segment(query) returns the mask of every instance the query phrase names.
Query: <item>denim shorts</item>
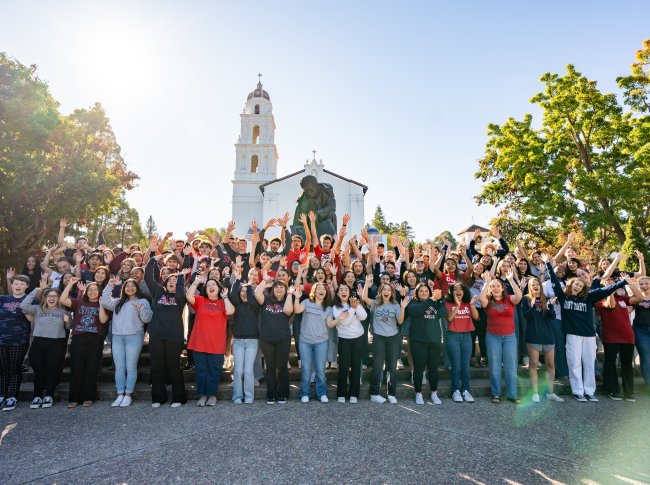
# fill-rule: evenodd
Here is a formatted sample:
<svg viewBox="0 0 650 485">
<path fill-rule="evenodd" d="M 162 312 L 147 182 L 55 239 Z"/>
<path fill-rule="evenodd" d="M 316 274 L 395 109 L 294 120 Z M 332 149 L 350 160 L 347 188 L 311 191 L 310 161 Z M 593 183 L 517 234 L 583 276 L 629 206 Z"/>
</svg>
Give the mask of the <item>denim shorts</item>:
<svg viewBox="0 0 650 485">
<path fill-rule="evenodd" d="M 528 343 L 527 345 L 538 352 L 545 353 L 555 349 L 555 344 L 534 344 Z"/>
</svg>

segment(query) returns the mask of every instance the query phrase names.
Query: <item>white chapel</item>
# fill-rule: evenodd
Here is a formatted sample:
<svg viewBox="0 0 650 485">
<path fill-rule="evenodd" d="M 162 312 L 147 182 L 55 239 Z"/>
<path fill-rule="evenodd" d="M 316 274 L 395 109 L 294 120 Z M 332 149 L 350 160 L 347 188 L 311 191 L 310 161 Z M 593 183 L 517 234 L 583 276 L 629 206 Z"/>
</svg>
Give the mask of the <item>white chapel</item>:
<svg viewBox="0 0 650 485">
<path fill-rule="evenodd" d="M 235 235 L 242 237 L 248 235 L 251 221 L 256 220 L 261 228 L 267 220 L 281 216 L 288 211 L 291 217 L 289 226 L 293 218 L 297 200 L 303 191 L 299 183 L 304 176 L 313 175 L 321 183 L 328 183 L 333 187 L 339 228 L 342 216 L 347 212 L 351 217 L 348 227 L 348 235 L 359 234 L 364 224 L 364 196 L 368 187 L 360 183 L 324 169 L 322 160 L 316 161 L 315 154 L 311 161 L 307 160 L 303 168 L 280 178 L 277 177 L 278 153 L 274 138 L 276 127 L 269 95 L 259 81 L 256 89 L 249 94 L 241 116 L 241 130 L 236 145 L 236 166 L 233 180 L 232 217 L 236 224 Z M 268 238 L 279 234 L 279 228 L 273 227 L 267 233 Z"/>
</svg>

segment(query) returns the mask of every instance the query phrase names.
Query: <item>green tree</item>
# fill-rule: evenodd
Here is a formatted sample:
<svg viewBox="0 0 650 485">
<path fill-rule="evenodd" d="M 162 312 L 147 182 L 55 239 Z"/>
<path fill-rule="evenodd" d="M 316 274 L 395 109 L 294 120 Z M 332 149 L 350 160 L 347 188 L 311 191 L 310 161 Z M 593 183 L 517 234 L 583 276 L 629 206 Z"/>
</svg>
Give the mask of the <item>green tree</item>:
<svg viewBox="0 0 650 485">
<path fill-rule="evenodd" d="M 647 244 L 635 219 L 634 218 L 630 218 L 625 230 L 626 239 L 620 251 L 627 256 L 626 260 L 620 263 L 620 269 L 626 271 L 635 272 L 639 270 L 639 261 L 636 254 L 637 250 L 643 254 L 645 261 L 650 261 L 650 254 Z"/>
<path fill-rule="evenodd" d="M 147 238 L 148 239 L 149 239 L 153 236 L 159 237 L 158 236 L 157 227 L 153 218 L 151 214 L 146 222 L 145 227 L 145 234 Z"/>
<path fill-rule="evenodd" d="M 371 223 L 371 225 L 377 229 L 382 233 L 388 233 L 388 228 L 386 220 L 382 209 L 380 205 L 378 205 L 375 211 L 375 213 Z"/>
<path fill-rule="evenodd" d="M 604 94 L 599 91 L 595 82 L 588 79 L 569 65 L 564 76 L 548 73 L 541 77 L 546 89 L 530 99 L 543 111 L 541 128 L 534 128 L 532 115 L 528 114 L 520 122 L 511 117 L 502 125 L 490 124 L 485 156 L 479 161 L 479 170 L 475 175 L 485 183 L 481 192 L 475 199 L 480 203 L 490 203 L 515 216 L 520 227 L 528 232 L 550 232 L 548 239 L 553 239 L 553 232 L 566 229 L 576 220 L 580 222 L 587 237 L 597 239 L 600 247 L 612 242 L 622 244 L 625 239 L 624 223 L 631 214 L 636 216 L 646 236 L 650 234 L 650 152 L 648 145 L 650 130 L 639 129 L 630 113 L 624 113 L 614 94 Z"/>
<path fill-rule="evenodd" d="M 51 96 L 47 84 L 36 76 L 36 66 L 28 67 L 0 52 L 0 267 L 20 266 L 27 255 L 38 253 L 44 244 L 56 241 L 59 219 L 63 217 L 81 226 L 111 209 L 124 190 L 131 190 L 138 176 L 127 168 L 105 112 L 98 103 L 89 109 L 79 109 L 68 115 L 59 114 L 57 101 Z"/>
<path fill-rule="evenodd" d="M 433 241 L 434 245 L 441 247 L 444 245 L 444 240 L 447 239 L 452 243 L 450 249 L 452 250 L 456 249 L 457 245 L 457 241 L 449 230 L 445 230 L 438 235 Z"/>
<path fill-rule="evenodd" d="M 636 52 L 635 61 L 631 66 L 631 75 L 617 78 L 618 86 L 623 89 L 624 98 L 627 105 L 640 112 L 650 113 L 650 39 L 644 39 L 642 48 Z"/>
<path fill-rule="evenodd" d="M 414 236 L 412 227 L 410 225 L 407 221 L 403 221 L 400 223 L 395 223 L 387 222 L 380 205 L 378 205 L 375 211 L 375 213 L 370 225 L 376 228 L 381 234 L 390 234 L 397 233 L 400 237 L 412 239 Z"/>
<path fill-rule="evenodd" d="M 71 230 L 65 232 L 77 236 L 77 232 L 85 230 L 91 244 L 97 244 L 97 236 L 101 227 L 103 230 L 103 234 L 107 246 L 112 247 L 121 246 L 122 242 L 122 235 L 124 232 L 124 243 L 127 247 L 131 244 L 138 244 L 142 247 L 148 247 L 149 242 L 149 238 L 146 232 L 142 228 L 138 211 L 130 206 L 124 197 L 123 195 L 115 201 L 109 211 L 95 218 L 83 221 L 85 226 L 78 228 L 74 225 Z"/>
</svg>

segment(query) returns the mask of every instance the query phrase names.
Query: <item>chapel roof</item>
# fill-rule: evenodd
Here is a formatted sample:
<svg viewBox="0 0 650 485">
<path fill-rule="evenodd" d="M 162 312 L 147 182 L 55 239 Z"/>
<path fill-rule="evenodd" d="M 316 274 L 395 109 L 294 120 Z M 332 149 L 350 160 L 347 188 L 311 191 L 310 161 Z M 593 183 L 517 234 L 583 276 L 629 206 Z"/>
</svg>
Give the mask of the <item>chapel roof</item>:
<svg viewBox="0 0 650 485">
<path fill-rule="evenodd" d="M 258 82 L 257 87 L 255 90 L 248 94 L 247 100 L 255 97 L 260 98 L 264 98 L 268 100 L 271 100 L 267 91 L 263 90 L 261 82 Z"/>
</svg>

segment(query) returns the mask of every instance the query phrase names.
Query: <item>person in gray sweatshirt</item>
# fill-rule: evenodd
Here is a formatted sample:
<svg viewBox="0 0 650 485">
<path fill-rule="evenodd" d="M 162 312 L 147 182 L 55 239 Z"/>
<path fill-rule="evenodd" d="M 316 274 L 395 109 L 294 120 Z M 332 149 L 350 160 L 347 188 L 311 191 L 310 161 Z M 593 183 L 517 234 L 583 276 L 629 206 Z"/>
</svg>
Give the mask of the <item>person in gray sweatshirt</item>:
<svg viewBox="0 0 650 485">
<path fill-rule="evenodd" d="M 140 287 L 134 279 L 128 278 L 122 285 L 119 299 L 112 297 L 113 288 L 119 281 L 119 277 L 113 276 L 103 291 L 100 303 L 105 309 L 113 312 L 112 327 L 112 351 L 115 368 L 115 376 L 117 396 L 111 407 L 128 407 L 132 402 L 132 394 L 134 390 L 137 378 L 137 365 L 144 338 L 144 324 L 151 321 L 153 313 L 148 302 L 142 294 Z"/>
<path fill-rule="evenodd" d="M 33 327 L 33 340 L 30 347 L 29 354 L 30 363 L 34 371 L 33 399 L 30 406 L 31 409 L 48 408 L 54 404 L 53 395 L 62 371 L 67 345 L 65 326 L 70 320 L 70 314 L 61 307 L 58 289 L 47 288 L 47 274 L 41 280 L 39 288 L 34 289 L 20 304 L 23 314 L 34 316 Z M 38 295 L 41 304 L 33 304 Z"/>
</svg>

